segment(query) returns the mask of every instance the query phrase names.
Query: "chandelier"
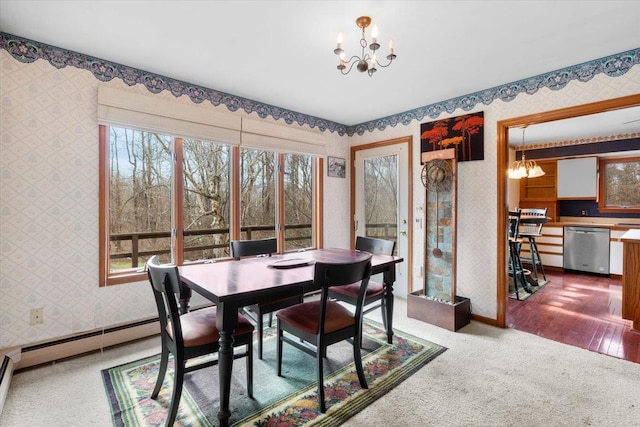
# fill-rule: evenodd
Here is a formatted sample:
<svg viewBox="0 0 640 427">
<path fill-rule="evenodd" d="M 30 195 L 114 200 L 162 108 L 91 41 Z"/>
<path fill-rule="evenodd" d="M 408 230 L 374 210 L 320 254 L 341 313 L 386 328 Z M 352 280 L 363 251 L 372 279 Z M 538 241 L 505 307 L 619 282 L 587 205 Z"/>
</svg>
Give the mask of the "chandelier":
<svg viewBox="0 0 640 427">
<path fill-rule="evenodd" d="M 343 48 L 343 34 L 339 33 L 337 41 L 337 48 L 333 50 L 335 54 L 339 56 L 339 64 L 337 68 L 342 74 L 346 75 L 352 70 L 354 65 L 356 65 L 357 70 L 361 72 L 367 72 L 370 77 L 377 71 L 377 67 L 387 68 L 397 56 L 394 53 L 394 45 L 393 40 L 389 40 L 389 54 L 385 57 L 389 62 L 385 65 L 381 64 L 377 56 L 376 51 L 381 47 L 377 40 L 378 30 L 376 25 L 373 26 L 372 33 L 372 41 L 370 45 L 365 38 L 365 30 L 371 23 L 371 18 L 367 16 L 361 16 L 356 19 L 356 24 L 362 31 L 362 36 L 360 43 L 362 49 L 361 56 L 354 55 L 349 60 L 345 60 L 345 54 Z M 370 51 L 365 53 L 367 46 Z"/>
<path fill-rule="evenodd" d="M 546 174 L 545 173 L 540 166 L 538 166 L 534 160 L 525 160 L 525 152 L 524 148 L 525 144 L 525 130 L 526 126 L 523 126 L 522 129 L 522 156 L 520 161 L 514 161 L 508 171 L 508 176 L 510 179 L 533 178 L 540 177 Z"/>
</svg>

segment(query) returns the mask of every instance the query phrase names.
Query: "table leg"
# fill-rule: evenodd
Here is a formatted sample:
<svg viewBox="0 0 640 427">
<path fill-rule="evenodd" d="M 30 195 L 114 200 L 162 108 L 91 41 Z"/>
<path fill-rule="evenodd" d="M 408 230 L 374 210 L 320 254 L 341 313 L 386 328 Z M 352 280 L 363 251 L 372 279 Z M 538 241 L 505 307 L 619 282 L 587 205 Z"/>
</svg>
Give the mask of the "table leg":
<svg viewBox="0 0 640 427">
<path fill-rule="evenodd" d="M 387 340 L 390 345 L 393 339 L 393 314 L 394 304 L 393 285 L 395 281 L 395 265 L 393 267 L 383 272 L 384 289 L 385 294 L 384 298 L 385 302 L 383 309 L 386 310 L 387 330 Z"/>
<path fill-rule="evenodd" d="M 231 306 L 227 307 L 223 304 L 218 304 L 216 323 L 220 333 L 219 344 L 218 366 L 219 374 L 219 389 L 220 405 L 218 414 L 219 424 L 222 427 L 227 427 L 229 424 L 229 419 L 231 414 L 229 406 L 232 370 L 234 357 L 233 352 L 233 332 L 237 325 L 238 308 Z"/>
</svg>

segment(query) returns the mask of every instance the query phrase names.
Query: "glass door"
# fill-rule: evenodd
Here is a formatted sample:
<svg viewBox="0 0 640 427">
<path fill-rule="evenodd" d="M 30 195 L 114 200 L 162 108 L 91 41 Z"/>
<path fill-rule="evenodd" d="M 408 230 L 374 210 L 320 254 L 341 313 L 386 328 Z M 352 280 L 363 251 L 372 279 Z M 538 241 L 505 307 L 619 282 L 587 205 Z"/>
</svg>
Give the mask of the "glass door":
<svg viewBox="0 0 640 427">
<path fill-rule="evenodd" d="M 397 275 L 393 293 L 400 296 L 406 296 L 410 282 L 408 273 L 410 240 L 409 231 L 410 220 L 408 206 L 409 159 L 407 142 L 358 150 L 355 155 L 355 205 L 354 230 L 355 236 L 362 236 L 379 238 L 396 242 L 396 255 L 404 258 L 404 262 L 397 265 Z M 373 280 L 382 280 L 380 277 Z"/>
</svg>

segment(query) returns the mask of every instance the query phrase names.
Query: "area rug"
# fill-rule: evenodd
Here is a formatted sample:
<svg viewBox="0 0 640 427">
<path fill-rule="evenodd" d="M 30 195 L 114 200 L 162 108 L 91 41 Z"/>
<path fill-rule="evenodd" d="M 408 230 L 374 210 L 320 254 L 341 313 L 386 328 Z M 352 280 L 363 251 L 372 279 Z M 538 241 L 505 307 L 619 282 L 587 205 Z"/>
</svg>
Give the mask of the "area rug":
<svg viewBox="0 0 640 427">
<path fill-rule="evenodd" d="M 543 280 L 541 277 L 537 283 L 538 284 L 532 284 L 536 281 L 529 282 L 532 292 L 530 293 L 522 289 L 521 285 L 518 286 L 519 300 L 524 301 L 533 295 L 550 282 L 547 280 Z M 515 290 L 512 277 L 509 281 L 509 298 L 518 299 Z"/>
<path fill-rule="evenodd" d="M 347 341 L 329 347 L 325 361 L 325 391 L 327 412 L 323 414 L 318 410 L 315 358 L 285 343 L 283 350 L 283 377 L 277 377 L 275 352 L 276 340 L 272 329 L 265 336 L 263 361 L 254 356 L 254 398 L 249 398 L 246 393 L 245 359 L 235 360 L 233 369 L 230 404 L 232 413 L 230 424 L 234 426 L 337 426 L 376 400 L 446 350 L 445 347 L 396 330 L 393 343 L 388 345 L 382 326 L 367 319 L 363 326 L 363 364 L 369 389 L 360 388 L 352 358 L 352 347 Z M 171 393 L 173 366 L 171 361 L 161 392 L 156 401 L 149 398 L 155 382 L 159 365 L 159 354 L 101 371 L 110 406 L 114 426 L 161 426 L 165 423 Z M 196 371 L 186 375 L 176 426 L 217 426 L 218 396 L 218 372 L 215 366 Z"/>
</svg>

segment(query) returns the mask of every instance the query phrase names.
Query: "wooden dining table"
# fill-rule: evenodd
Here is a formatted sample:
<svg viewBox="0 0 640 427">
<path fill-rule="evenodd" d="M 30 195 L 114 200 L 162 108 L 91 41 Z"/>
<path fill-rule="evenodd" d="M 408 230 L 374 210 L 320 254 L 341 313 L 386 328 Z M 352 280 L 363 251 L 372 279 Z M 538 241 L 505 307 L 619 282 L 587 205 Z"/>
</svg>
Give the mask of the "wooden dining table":
<svg viewBox="0 0 640 427">
<path fill-rule="evenodd" d="M 218 416 L 220 426 L 228 426 L 231 413 L 229 406 L 233 357 L 233 332 L 237 325 L 239 308 L 265 301 L 311 292 L 317 290 L 313 281 L 315 262 L 332 263 L 347 263 L 358 262 L 369 256 L 367 252 L 331 248 L 264 257 L 249 258 L 238 261 L 229 261 L 184 265 L 179 268 L 182 281 L 187 288 L 201 295 L 217 305 L 216 325 L 220 332 L 218 364 L 219 374 L 219 392 L 220 404 Z M 396 276 L 396 264 L 403 261 L 401 257 L 382 255 L 372 255 L 372 274 L 382 273 L 385 292 L 385 304 L 387 323 L 387 339 L 391 344 L 393 335 L 392 323 L 394 302 L 393 297 L 393 286 Z"/>
</svg>

